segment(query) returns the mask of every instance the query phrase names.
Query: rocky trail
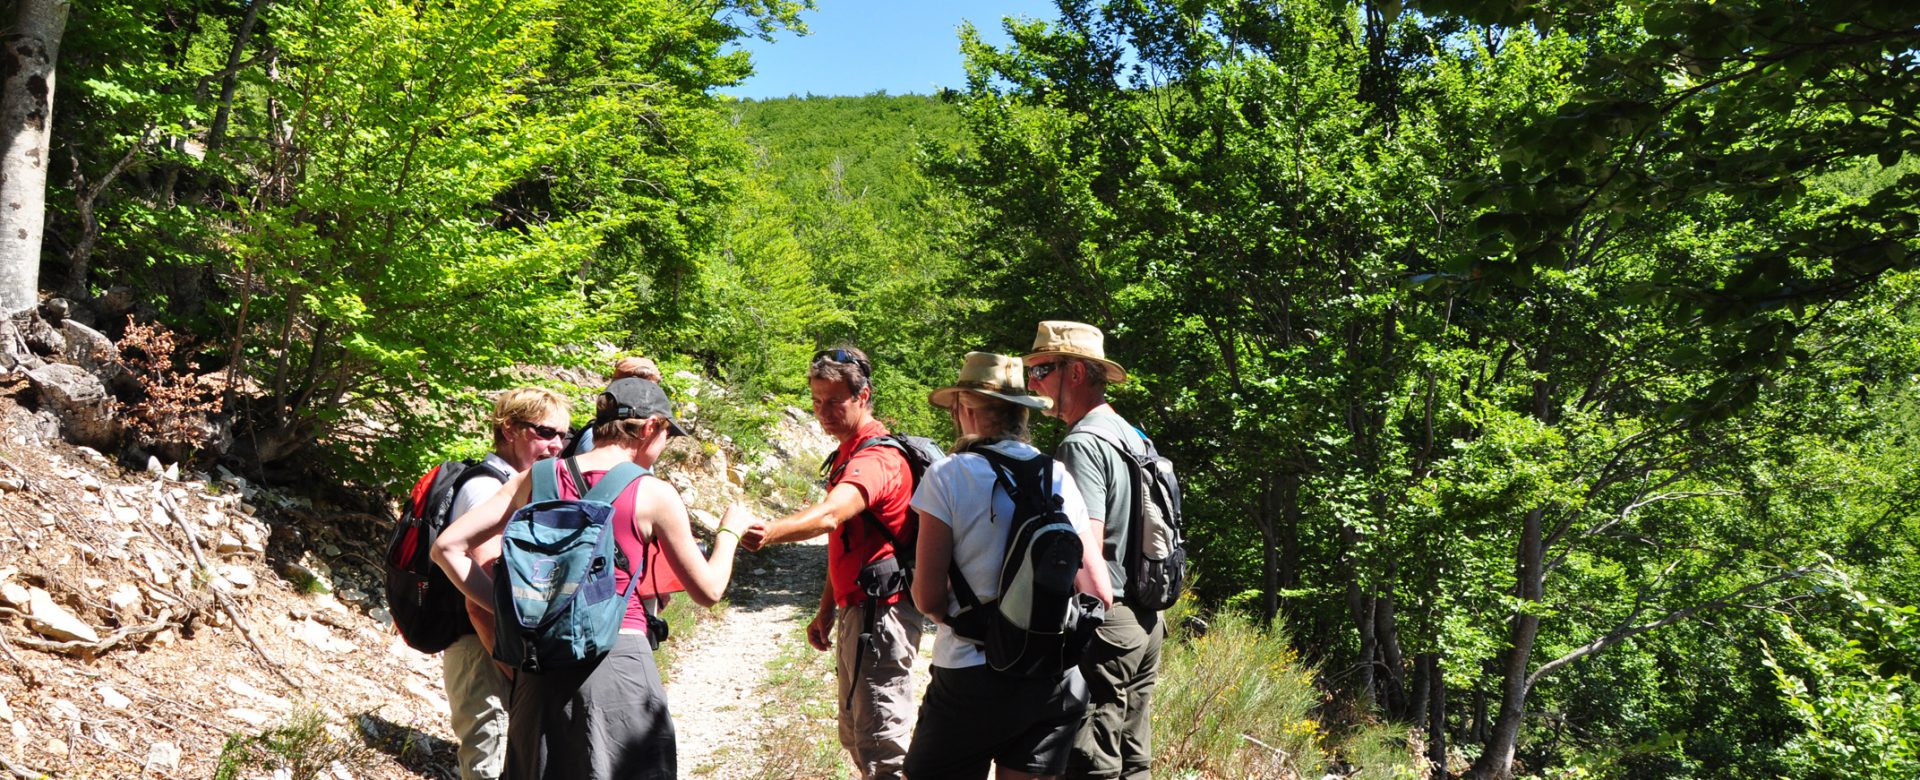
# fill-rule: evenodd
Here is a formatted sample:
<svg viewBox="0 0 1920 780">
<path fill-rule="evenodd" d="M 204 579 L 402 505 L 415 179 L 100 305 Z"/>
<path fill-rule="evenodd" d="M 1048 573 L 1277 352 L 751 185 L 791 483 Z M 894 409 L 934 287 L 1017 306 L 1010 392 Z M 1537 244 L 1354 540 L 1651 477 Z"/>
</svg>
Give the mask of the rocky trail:
<svg viewBox="0 0 1920 780">
<path fill-rule="evenodd" d="M 680 750 L 679 761 L 683 777 L 733 778 L 754 776 L 762 762 L 755 749 L 770 717 L 762 711 L 769 674 L 769 662 L 778 657 L 814 614 L 824 573 L 825 553 L 823 539 L 809 544 L 777 546 L 755 554 L 740 554 L 725 611 L 701 623 L 683 645 L 672 647 L 668 689 Z"/>
</svg>

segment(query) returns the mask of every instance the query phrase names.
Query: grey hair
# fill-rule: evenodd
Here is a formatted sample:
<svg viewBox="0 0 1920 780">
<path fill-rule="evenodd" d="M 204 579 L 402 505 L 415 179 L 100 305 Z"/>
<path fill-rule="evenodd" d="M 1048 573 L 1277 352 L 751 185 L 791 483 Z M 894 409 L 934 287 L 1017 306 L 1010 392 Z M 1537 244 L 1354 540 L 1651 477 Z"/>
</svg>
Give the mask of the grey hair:
<svg viewBox="0 0 1920 780">
<path fill-rule="evenodd" d="M 1074 361 L 1085 367 L 1086 376 L 1085 385 L 1091 390 L 1103 396 L 1107 391 L 1109 384 L 1107 369 L 1103 363 L 1091 359 L 1081 358 L 1073 358 Z"/>
</svg>

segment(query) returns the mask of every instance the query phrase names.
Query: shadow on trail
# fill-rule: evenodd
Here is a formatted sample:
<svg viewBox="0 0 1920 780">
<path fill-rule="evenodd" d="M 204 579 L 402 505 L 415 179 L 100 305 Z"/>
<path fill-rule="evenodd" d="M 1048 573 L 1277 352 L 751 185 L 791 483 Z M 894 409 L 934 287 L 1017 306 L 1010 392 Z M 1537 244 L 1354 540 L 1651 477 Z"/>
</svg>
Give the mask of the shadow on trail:
<svg viewBox="0 0 1920 780">
<path fill-rule="evenodd" d="M 403 724 L 396 723 L 374 713 L 362 713 L 355 718 L 362 738 L 367 746 L 392 757 L 399 765 L 423 777 L 450 780 L 457 778 L 457 744 Z"/>
<path fill-rule="evenodd" d="M 789 606 L 810 617 L 819 602 L 825 576 L 827 549 L 823 543 L 778 545 L 753 553 L 742 551 L 738 555 L 728 597 L 733 609 L 751 613 Z"/>
</svg>

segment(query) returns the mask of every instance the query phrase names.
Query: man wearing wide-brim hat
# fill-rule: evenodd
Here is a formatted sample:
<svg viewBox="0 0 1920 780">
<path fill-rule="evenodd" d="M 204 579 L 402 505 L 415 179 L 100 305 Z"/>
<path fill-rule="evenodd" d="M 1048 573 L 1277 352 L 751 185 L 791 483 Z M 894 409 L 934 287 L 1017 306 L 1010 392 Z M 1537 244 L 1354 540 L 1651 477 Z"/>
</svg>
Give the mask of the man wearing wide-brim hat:
<svg viewBox="0 0 1920 780">
<path fill-rule="evenodd" d="M 1127 381 L 1125 368 L 1106 357 L 1103 332 L 1091 325 L 1070 321 L 1044 321 L 1039 324 L 1031 352 L 1026 357 L 1028 387 L 1054 401 L 1048 414 L 1059 418 L 1072 428 L 1055 453 L 1082 492 L 1093 525 L 1099 529 L 1115 602 L 1081 665 L 1091 700 L 1084 723 L 1076 739 L 1067 778 L 1148 778 L 1151 762 L 1151 703 L 1165 630 L 1157 611 L 1132 608 L 1127 599 L 1125 567 L 1121 564 L 1135 502 L 1133 477 L 1126 461 L 1108 440 L 1145 450 L 1144 435 L 1113 409 L 1106 399 L 1107 386 Z"/>
</svg>

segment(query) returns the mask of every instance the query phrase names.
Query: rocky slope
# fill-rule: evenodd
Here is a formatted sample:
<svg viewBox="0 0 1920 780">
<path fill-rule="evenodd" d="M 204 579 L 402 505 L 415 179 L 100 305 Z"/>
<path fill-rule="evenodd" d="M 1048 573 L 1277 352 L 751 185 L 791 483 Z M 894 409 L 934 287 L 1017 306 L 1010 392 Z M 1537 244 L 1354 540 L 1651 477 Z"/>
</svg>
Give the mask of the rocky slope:
<svg viewBox="0 0 1920 780">
<path fill-rule="evenodd" d="M 264 489 L 234 475 L 125 470 L 92 450 L 62 442 L 45 411 L 33 409 L 31 387 L 17 378 L 0 378 L 0 771 L 13 776 L 205 778 L 224 768 L 237 777 L 409 778 L 454 776 L 437 658 L 408 649 L 387 624 L 378 565 L 392 517 L 341 510 L 289 492 Z M 832 445 L 803 410 L 791 409 L 779 421 L 773 454 L 746 465 L 712 442 L 678 441 L 663 460 L 661 473 L 683 491 L 699 525 L 736 500 L 752 500 L 763 517 L 805 500 L 805 474 Z M 790 559 L 747 555 L 740 563 L 742 592 L 782 591 L 781 601 L 807 601 L 819 574 L 798 572 Z M 700 757 L 716 753 L 711 745 L 690 745 Z M 743 656 L 729 664 L 763 664 L 765 659 Z M 740 675 L 716 666 L 717 677 Z"/>
</svg>

